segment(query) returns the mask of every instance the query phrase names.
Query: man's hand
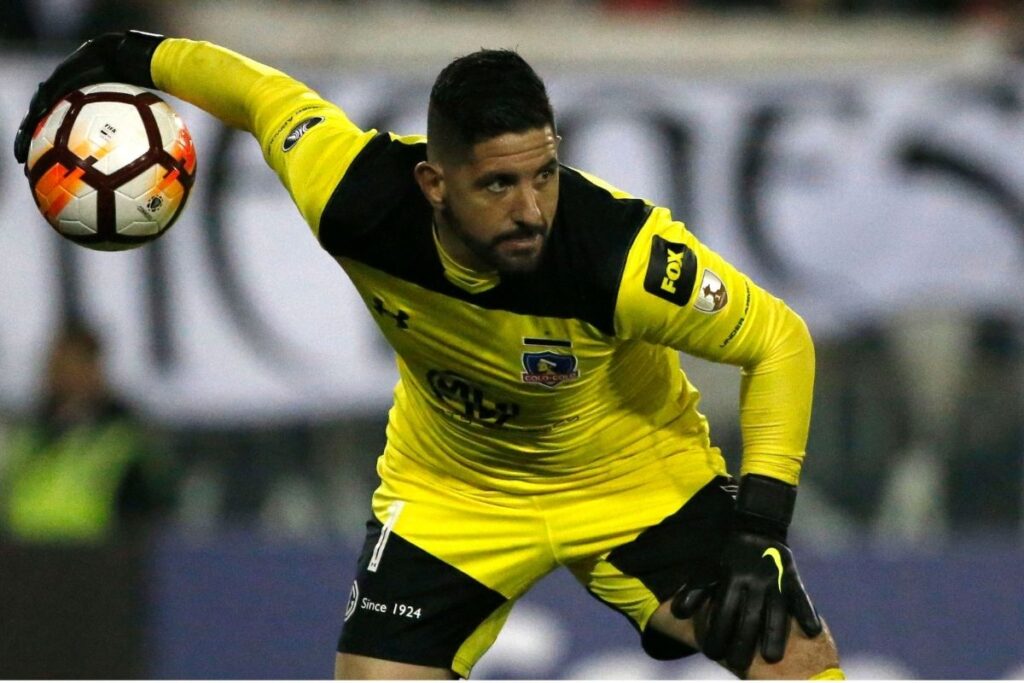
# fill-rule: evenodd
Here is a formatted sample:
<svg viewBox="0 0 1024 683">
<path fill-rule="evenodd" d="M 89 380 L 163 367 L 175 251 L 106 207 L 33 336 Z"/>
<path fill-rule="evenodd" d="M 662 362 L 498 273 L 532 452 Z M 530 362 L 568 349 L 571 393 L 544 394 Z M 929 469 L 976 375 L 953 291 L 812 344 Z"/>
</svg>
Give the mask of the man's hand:
<svg viewBox="0 0 1024 683">
<path fill-rule="evenodd" d="M 821 633 L 822 625 L 798 575 L 792 553 L 784 541 L 795 501 L 795 487 L 763 477 L 748 474 L 741 484 L 733 528 L 723 547 L 716 574 L 684 585 L 673 599 L 672 612 L 678 618 L 692 618 L 710 598 L 706 635 L 703 641 L 703 651 L 711 659 L 724 660 L 730 669 L 741 673 L 749 668 L 759 644 L 762 657 L 771 664 L 783 658 L 789 633 L 790 616 L 794 617 L 807 636 L 814 637 Z"/>
<path fill-rule="evenodd" d="M 88 85 L 105 82 L 117 82 L 150 88 L 154 87 L 150 73 L 150 62 L 157 45 L 163 40 L 162 36 L 134 31 L 121 33 L 107 33 L 86 42 L 62 62 L 46 80 L 39 84 L 16 134 L 14 148 L 15 157 L 19 163 L 26 163 L 31 138 L 39 122 L 61 98 L 74 90 Z"/>
</svg>

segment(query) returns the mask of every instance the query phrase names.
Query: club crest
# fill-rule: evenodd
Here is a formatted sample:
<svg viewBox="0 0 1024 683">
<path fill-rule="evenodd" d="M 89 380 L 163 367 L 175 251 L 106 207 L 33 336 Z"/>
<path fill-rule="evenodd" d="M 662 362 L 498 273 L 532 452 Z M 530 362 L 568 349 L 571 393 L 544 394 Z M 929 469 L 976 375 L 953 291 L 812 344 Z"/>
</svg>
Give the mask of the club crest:
<svg viewBox="0 0 1024 683">
<path fill-rule="evenodd" d="M 577 358 L 572 354 L 549 351 L 541 351 L 537 352 L 524 352 L 522 356 L 523 371 L 521 380 L 526 383 L 539 384 L 552 388 L 564 382 L 576 379 L 579 375 Z"/>
</svg>

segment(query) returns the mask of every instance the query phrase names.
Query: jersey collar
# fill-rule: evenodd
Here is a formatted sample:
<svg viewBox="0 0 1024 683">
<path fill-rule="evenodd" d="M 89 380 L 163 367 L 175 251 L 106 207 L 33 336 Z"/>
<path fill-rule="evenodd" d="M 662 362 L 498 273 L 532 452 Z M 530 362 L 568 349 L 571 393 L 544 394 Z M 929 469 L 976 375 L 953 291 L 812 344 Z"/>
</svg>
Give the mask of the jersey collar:
<svg viewBox="0 0 1024 683">
<path fill-rule="evenodd" d="M 470 293 L 475 294 L 487 291 L 498 285 L 500 281 L 500 276 L 497 271 L 481 272 L 467 268 L 458 263 L 449 255 L 445 251 L 441 244 L 435 224 L 432 228 L 434 244 L 443 267 L 445 279 L 461 289 Z"/>
</svg>

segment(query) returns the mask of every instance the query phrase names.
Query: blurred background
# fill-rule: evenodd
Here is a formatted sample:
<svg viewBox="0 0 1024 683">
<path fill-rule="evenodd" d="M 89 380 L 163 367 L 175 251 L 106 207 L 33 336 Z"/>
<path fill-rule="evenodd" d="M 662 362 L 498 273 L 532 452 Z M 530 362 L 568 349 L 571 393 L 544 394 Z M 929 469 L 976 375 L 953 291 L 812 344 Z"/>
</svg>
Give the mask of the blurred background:
<svg viewBox="0 0 1024 683">
<path fill-rule="evenodd" d="M 214 41 L 286 70 L 341 105 L 359 125 L 405 133 L 425 132 L 425 103 L 433 77 L 451 58 L 484 47 L 517 47 L 548 82 L 564 142 L 562 159 L 671 209 L 700 238 L 803 314 L 819 351 L 816 403 L 793 536 L 805 581 L 837 636 L 848 674 L 861 678 L 1024 678 L 1024 337 L 1024 5 L 1016 0 L 666 0 L 289 1 L 3 0 L 0 10 L 0 396 L 0 678 L 328 678 L 365 520 L 395 374 L 393 358 L 340 269 L 320 250 L 250 139 L 173 100 L 196 138 L 200 174 L 184 215 L 168 235 L 144 250 L 97 254 L 58 239 L 38 215 L 10 145 L 34 86 L 80 41 L 101 31 L 133 28 Z M 626 621 L 598 605 L 564 575 L 553 575 L 522 602 L 476 676 L 518 678 L 723 678 L 725 673 L 698 659 L 663 664 L 644 658 Z M 685 357 L 684 366 L 702 392 L 713 435 L 733 465 L 739 461 L 738 371 Z"/>
</svg>

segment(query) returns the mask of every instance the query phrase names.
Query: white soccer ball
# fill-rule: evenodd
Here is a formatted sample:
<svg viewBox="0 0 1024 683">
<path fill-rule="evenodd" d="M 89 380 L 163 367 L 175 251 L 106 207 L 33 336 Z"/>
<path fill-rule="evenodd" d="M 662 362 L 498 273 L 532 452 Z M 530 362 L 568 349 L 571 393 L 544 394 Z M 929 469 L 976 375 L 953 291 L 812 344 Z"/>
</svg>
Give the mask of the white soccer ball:
<svg viewBox="0 0 1024 683">
<path fill-rule="evenodd" d="M 163 234 L 181 214 L 194 179 L 197 158 L 191 136 L 183 121 L 166 102 L 148 90 L 125 84 L 105 83 L 80 88 L 59 101 L 34 132 L 25 169 L 38 209 L 60 235 L 86 247 L 108 251 L 129 249 L 145 244 Z"/>
</svg>

